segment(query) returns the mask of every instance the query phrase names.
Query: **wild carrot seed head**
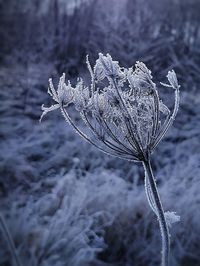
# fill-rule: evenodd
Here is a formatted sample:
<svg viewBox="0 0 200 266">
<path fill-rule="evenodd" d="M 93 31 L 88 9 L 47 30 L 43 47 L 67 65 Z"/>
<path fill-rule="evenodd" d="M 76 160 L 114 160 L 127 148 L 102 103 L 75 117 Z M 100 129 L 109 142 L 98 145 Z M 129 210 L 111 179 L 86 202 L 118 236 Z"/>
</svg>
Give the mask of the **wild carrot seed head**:
<svg viewBox="0 0 200 266">
<path fill-rule="evenodd" d="M 61 78 L 56 91 L 51 80 L 48 92 L 52 97 L 56 104 L 48 108 L 42 107 L 43 112 L 42 117 L 50 111 L 60 108 L 65 118 L 82 137 L 101 150 L 109 154 L 125 159 L 136 161 L 144 160 L 146 155 L 152 152 L 163 137 L 172 123 L 177 113 L 179 102 L 179 87 L 176 75 L 174 71 L 169 71 L 167 76 L 169 84 L 162 83 L 163 86 L 172 87 L 175 91 L 175 105 L 172 113 L 168 108 L 159 98 L 158 91 L 150 71 L 143 62 L 136 62 L 135 69 L 131 68 L 128 69 L 120 67 L 118 61 L 113 61 L 110 55 L 100 54 L 93 69 L 87 57 L 87 64 L 91 77 L 91 83 L 89 87 L 85 85 L 82 79 L 78 79 L 77 85 L 73 88 L 68 80 L 66 84 L 64 73 Z M 69 104 L 73 104 L 89 130 L 87 133 L 81 131 L 71 118 L 66 108 Z"/>
</svg>

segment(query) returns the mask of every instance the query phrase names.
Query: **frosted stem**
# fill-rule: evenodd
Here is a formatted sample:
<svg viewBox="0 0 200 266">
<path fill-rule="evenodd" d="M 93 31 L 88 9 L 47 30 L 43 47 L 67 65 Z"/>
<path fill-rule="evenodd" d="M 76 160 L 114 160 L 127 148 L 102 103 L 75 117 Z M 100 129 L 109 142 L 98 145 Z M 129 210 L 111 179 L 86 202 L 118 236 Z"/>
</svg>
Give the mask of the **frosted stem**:
<svg viewBox="0 0 200 266">
<path fill-rule="evenodd" d="M 156 183 L 151 166 L 150 160 L 148 159 L 143 162 L 146 178 L 148 179 L 149 188 L 151 189 L 151 194 L 154 205 L 156 209 L 156 213 L 159 223 L 161 233 L 162 241 L 162 261 L 161 265 L 164 266 L 169 266 L 169 261 L 170 245 L 170 241 L 169 232 L 168 228 L 163 209 L 162 205 L 158 192 Z"/>
<path fill-rule="evenodd" d="M 14 242 L 11 235 L 10 234 L 9 230 L 3 217 L 0 212 L 0 228 L 2 229 L 3 235 L 4 235 L 10 249 L 12 255 L 14 259 L 15 263 L 16 266 L 22 266 L 22 263 L 21 263 L 19 258 L 16 252 L 16 248 L 15 247 Z"/>
</svg>

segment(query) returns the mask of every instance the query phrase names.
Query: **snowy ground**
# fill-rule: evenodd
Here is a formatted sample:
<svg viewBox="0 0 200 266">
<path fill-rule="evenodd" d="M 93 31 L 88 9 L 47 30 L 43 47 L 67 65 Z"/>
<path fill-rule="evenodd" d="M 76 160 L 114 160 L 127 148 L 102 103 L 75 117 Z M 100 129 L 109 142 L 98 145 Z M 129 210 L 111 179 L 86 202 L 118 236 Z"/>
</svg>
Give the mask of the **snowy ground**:
<svg viewBox="0 0 200 266">
<path fill-rule="evenodd" d="M 105 265 L 120 266 L 135 266 L 158 265 L 160 260 L 160 240 L 158 224 L 148 205 L 144 192 L 143 183 L 143 170 L 141 166 L 116 159 L 103 154 L 80 139 L 64 121 L 59 112 L 48 115 L 40 125 L 38 121 L 41 113 L 41 103 L 49 104 L 46 92 L 49 76 L 56 75 L 52 68 L 42 64 L 38 65 L 32 64 L 28 69 L 20 65 L 2 66 L 0 70 L 0 96 L 1 100 L 0 113 L 0 207 L 13 237 L 23 265 L 36 266 L 101 266 Z M 175 211 L 181 216 L 181 221 L 171 228 L 171 265 L 192 266 L 200 265 L 200 195 L 199 191 L 200 185 L 200 134 L 199 130 L 200 112 L 200 98 L 199 87 L 192 91 L 188 88 L 183 88 L 181 95 L 181 105 L 176 122 L 153 156 L 153 167 L 155 171 L 162 201 L 166 210 Z M 0 265 L 13 265 L 10 259 L 10 254 L 2 235 L 0 235 Z"/>
</svg>

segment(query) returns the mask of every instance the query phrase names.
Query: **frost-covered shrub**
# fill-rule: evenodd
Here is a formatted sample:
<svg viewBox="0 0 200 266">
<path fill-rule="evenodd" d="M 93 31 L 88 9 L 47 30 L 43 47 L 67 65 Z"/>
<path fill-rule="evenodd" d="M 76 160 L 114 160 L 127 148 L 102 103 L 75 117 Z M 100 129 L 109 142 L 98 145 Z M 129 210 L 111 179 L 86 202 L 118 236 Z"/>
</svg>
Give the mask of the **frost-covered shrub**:
<svg viewBox="0 0 200 266">
<path fill-rule="evenodd" d="M 119 158 L 134 162 L 142 162 L 145 170 L 145 189 L 148 201 L 151 208 L 158 218 L 162 239 L 162 266 L 168 265 L 169 261 L 170 239 L 168 227 L 181 219 L 173 212 L 164 212 L 159 196 L 154 176 L 151 168 L 150 157 L 156 147 L 165 135 L 174 120 L 178 110 L 179 102 L 179 85 L 174 71 L 169 71 L 167 77 L 170 84 L 160 83 L 166 87 L 173 88 L 175 92 L 175 102 L 172 114 L 167 106 L 163 104 L 159 97 L 156 85 L 152 80 L 151 72 L 144 63 L 137 62 L 135 66 L 135 70 L 120 67 L 117 61 L 113 61 L 110 55 L 99 54 L 99 58 L 96 62 L 93 70 L 87 57 L 87 63 L 91 78 L 91 84 L 89 87 L 84 85 L 83 80 L 79 78 L 75 89 L 71 84 L 69 80 L 66 85 L 64 73 L 60 80 L 56 91 L 51 78 L 49 81 L 49 87 L 48 92 L 56 103 L 50 107 L 46 107 L 42 106 L 43 113 L 41 118 L 49 112 L 60 108 L 62 114 L 66 120 L 82 138 L 106 154 L 115 156 Z M 83 132 L 70 117 L 67 107 L 73 103 L 90 132 Z"/>
</svg>

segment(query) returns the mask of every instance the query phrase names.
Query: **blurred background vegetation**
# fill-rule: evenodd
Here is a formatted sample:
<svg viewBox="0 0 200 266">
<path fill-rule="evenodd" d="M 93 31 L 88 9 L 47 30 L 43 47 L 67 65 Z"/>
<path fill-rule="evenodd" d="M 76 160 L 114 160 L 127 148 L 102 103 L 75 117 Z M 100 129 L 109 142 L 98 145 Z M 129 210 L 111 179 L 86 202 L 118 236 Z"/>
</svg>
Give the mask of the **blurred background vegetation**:
<svg viewBox="0 0 200 266">
<path fill-rule="evenodd" d="M 66 1 L 60 0 L 46 0 L 42 1 L 22 0 L 16 1 L 9 0 L 5 1 L 1 1 L 0 8 L 1 12 L 0 23 L 1 54 L 0 59 L 8 58 L 12 61 L 13 57 L 17 59 L 19 63 L 27 64 L 33 61 L 38 62 L 44 61 L 49 64 L 54 64 L 59 73 L 66 72 L 71 76 L 76 76 L 85 66 L 85 57 L 87 53 L 93 61 L 97 58 L 98 52 L 109 53 L 124 66 L 132 66 L 136 60 L 142 60 L 149 64 L 149 67 L 161 74 L 166 73 L 166 69 L 176 68 L 181 78 L 186 78 L 188 82 L 200 79 L 200 71 L 199 67 L 200 59 L 200 29 L 199 25 L 200 21 L 200 4 L 198 0 L 123 0 L 119 1 L 115 0 L 70 0 Z"/>
<path fill-rule="evenodd" d="M 162 201 L 166 210 L 175 211 L 181 216 L 181 221 L 171 229 L 171 266 L 200 266 L 200 260 L 200 173 L 200 133 L 199 129 L 200 113 L 200 0 L 5 0 L 0 0 L 0 193 L 0 209 L 5 218 L 24 266 L 152 266 L 159 265 L 160 257 L 160 237 L 155 218 L 148 206 L 143 187 L 144 174 L 142 167 L 103 154 L 80 139 L 65 122 L 58 111 L 46 116 L 42 124 L 38 122 L 41 112 L 41 104 L 50 105 L 49 98 L 47 94 L 48 78 L 52 76 L 56 85 L 59 76 L 65 71 L 67 79 L 74 81 L 79 75 L 87 79 L 89 77 L 85 61 L 87 53 L 93 65 L 99 52 L 110 53 L 114 60 L 118 60 L 121 66 L 130 67 L 138 60 L 144 61 L 151 70 L 156 82 L 164 81 L 168 70 L 174 69 L 177 73 L 181 88 L 181 99 L 180 108 L 175 123 L 153 156 L 153 164 Z M 0 266 L 13 266 L 9 250 L 0 231 Z M 158 87 L 161 97 L 170 108 L 173 104 L 173 90 Z M 80 121 L 74 112 L 75 119 L 78 125 Z"/>
</svg>

